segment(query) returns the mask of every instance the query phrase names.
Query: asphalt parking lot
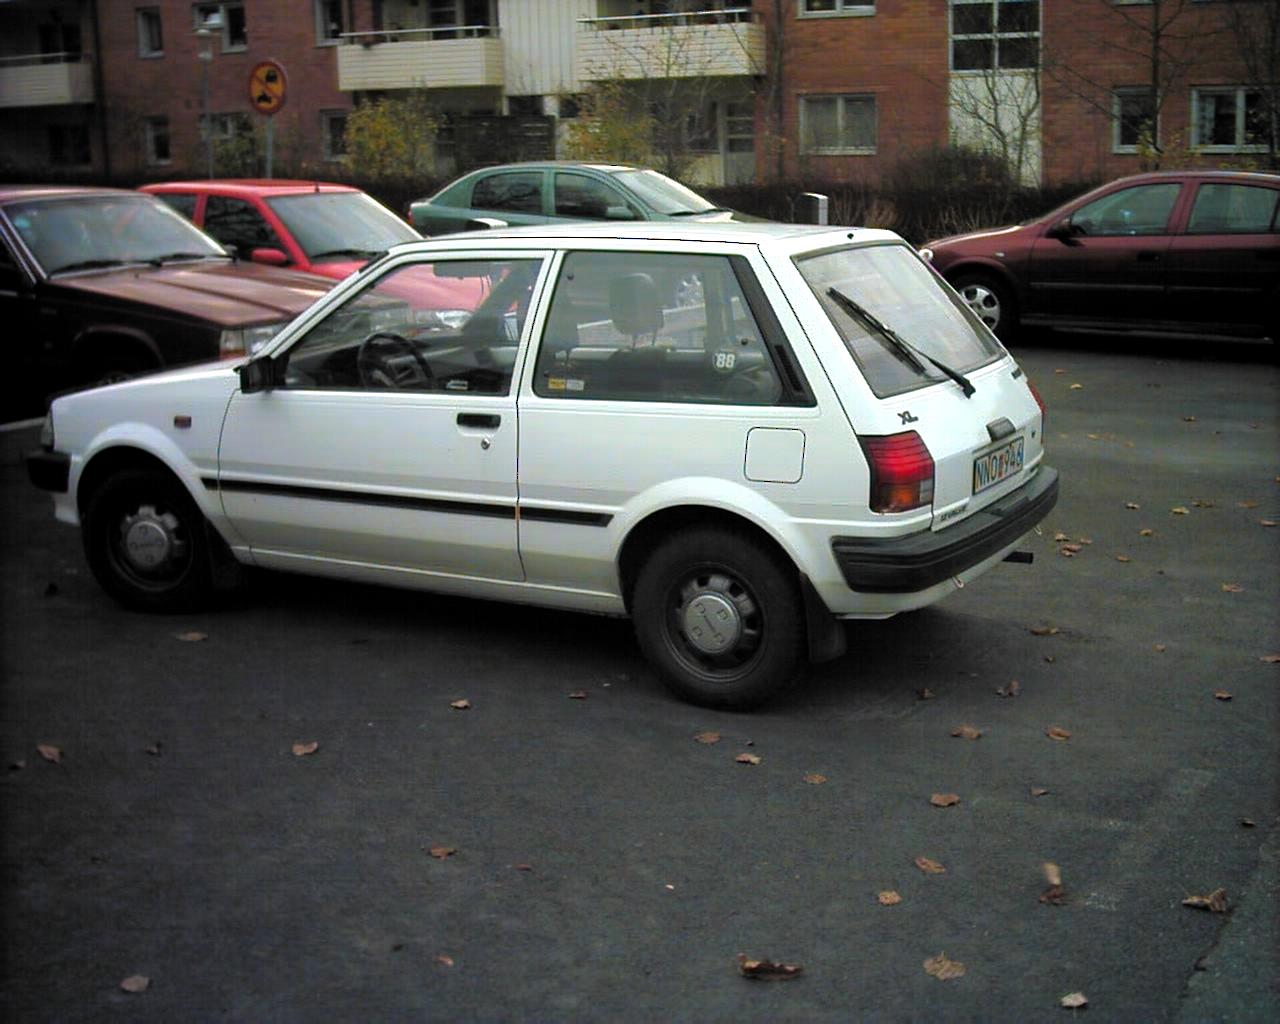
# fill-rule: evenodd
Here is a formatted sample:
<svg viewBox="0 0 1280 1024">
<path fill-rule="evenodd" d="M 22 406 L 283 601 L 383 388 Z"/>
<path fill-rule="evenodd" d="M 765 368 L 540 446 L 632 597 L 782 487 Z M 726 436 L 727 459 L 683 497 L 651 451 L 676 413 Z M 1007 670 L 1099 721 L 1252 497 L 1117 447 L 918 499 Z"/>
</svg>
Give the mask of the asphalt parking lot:
<svg viewBox="0 0 1280 1024">
<path fill-rule="evenodd" d="M 155 617 L 120 611 L 91 581 L 74 531 L 53 522 L 47 497 L 28 485 L 20 454 L 35 443 L 35 428 L 0 431 L 0 629 L 4 954 L 0 1010 L 6 1020 L 475 1021 L 1066 1020 L 1062 997 L 1084 992 L 1090 1020 L 1272 1021 L 1280 1017 L 1277 971 L 1277 726 L 1280 721 L 1280 372 L 1264 348 L 1054 338 L 1015 351 L 1048 402 L 1047 459 L 1062 472 L 1062 499 L 1039 535 L 1027 538 L 1034 565 L 1005 565 L 931 609 L 879 623 L 849 625 L 850 652 L 765 709 L 747 716 L 698 710 L 667 697 L 640 658 L 626 622 L 282 577 L 260 577 L 230 605 L 199 616 Z M 736 955 L 801 965 L 798 978 L 770 983 L 742 977 Z M 964 972 L 942 980 L 924 968 L 941 953 Z M 1183 904 L 1222 889 L 1214 911 Z M 1051 893 L 1044 864 L 1058 865 L 1061 892 Z"/>
</svg>

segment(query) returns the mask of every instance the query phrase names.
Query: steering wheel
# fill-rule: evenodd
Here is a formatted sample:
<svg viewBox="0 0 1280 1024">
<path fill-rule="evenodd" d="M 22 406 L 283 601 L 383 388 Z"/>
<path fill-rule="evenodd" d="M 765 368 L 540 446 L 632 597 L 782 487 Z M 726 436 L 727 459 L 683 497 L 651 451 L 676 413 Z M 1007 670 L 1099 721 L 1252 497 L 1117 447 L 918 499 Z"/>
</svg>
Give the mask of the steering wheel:
<svg viewBox="0 0 1280 1024">
<path fill-rule="evenodd" d="M 433 386 L 435 376 L 415 345 L 402 335 L 393 332 L 379 331 L 370 335 L 361 343 L 356 356 L 357 371 L 362 384 L 371 387 L 423 390 Z"/>
</svg>

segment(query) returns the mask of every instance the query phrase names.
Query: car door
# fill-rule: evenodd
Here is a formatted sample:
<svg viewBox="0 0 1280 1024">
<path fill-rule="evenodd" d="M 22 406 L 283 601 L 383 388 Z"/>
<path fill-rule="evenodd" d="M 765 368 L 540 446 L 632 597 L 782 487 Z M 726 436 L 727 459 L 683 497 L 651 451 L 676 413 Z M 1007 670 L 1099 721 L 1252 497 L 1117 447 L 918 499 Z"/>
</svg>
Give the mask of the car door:
<svg viewBox="0 0 1280 1024">
<path fill-rule="evenodd" d="M 228 408 L 220 446 L 218 483 L 225 513 L 260 564 L 322 572 L 326 564 L 410 575 L 513 581 L 523 578 L 516 537 L 516 421 L 512 381 L 531 292 L 545 259 L 538 252 L 516 258 L 478 251 L 463 258 L 403 259 L 335 307 L 270 361 L 276 385 L 260 392 L 235 394 Z M 456 283 L 458 296 L 447 320 L 431 307 L 441 281 Z"/>
<path fill-rule="evenodd" d="M 596 177 L 577 171 L 555 171 L 552 194 L 554 214 L 556 218 L 579 220 L 639 220 L 644 218 L 640 208 L 615 187 Z"/>
<path fill-rule="evenodd" d="M 472 187 L 470 216 L 480 216 L 500 219 L 513 226 L 540 224 L 548 222 L 545 195 L 547 175 L 542 169 L 496 172 L 479 178 Z"/>
<path fill-rule="evenodd" d="M 1275 307 L 1280 298 L 1280 186 L 1259 182 L 1200 182 L 1193 198 L 1185 232 L 1173 239 L 1169 261 L 1169 304 L 1172 313 L 1181 321 L 1211 331 L 1257 333 L 1280 326 L 1280 314 Z"/>
<path fill-rule="evenodd" d="M 1167 253 L 1171 242 L 1171 221 L 1183 185 L 1179 181 L 1159 182 L 1119 188 L 1072 211 L 1061 234 L 1050 229 L 1033 243 L 1028 266 L 1031 311 L 1048 313 L 1053 319 L 1089 322 L 1155 321 L 1169 317 L 1164 304 Z"/>
</svg>

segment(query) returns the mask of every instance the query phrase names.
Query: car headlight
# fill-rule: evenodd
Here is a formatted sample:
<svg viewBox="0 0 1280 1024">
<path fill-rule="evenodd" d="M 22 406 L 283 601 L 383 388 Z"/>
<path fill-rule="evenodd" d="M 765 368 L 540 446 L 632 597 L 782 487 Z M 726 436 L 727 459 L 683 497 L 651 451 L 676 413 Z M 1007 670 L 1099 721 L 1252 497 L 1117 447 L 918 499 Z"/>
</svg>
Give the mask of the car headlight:
<svg viewBox="0 0 1280 1024">
<path fill-rule="evenodd" d="M 278 333 L 286 326 L 287 321 L 239 329 L 229 329 L 222 332 L 219 339 L 219 358 L 235 358 L 246 354 L 253 355 L 259 351 Z"/>
<path fill-rule="evenodd" d="M 472 315 L 470 311 L 462 309 L 445 309 L 443 310 L 418 310 L 416 316 L 416 321 L 419 325 L 429 327 L 443 327 L 453 331 L 460 330 L 471 319 Z"/>
<path fill-rule="evenodd" d="M 52 411 L 49 411 L 43 421 L 40 432 L 39 443 L 42 449 L 51 451 L 54 449 L 55 437 Z"/>
<path fill-rule="evenodd" d="M 932 262 L 934 255 L 933 250 L 926 246 L 920 248 L 918 251 L 922 258 L 927 262 Z"/>
</svg>

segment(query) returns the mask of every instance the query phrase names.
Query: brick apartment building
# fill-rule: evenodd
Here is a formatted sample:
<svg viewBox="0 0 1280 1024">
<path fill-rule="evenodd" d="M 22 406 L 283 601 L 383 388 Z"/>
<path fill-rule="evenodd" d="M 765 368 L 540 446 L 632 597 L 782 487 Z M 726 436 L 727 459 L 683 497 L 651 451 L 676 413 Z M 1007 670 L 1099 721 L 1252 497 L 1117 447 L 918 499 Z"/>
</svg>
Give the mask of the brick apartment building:
<svg viewBox="0 0 1280 1024">
<path fill-rule="evenodd" d="M 287 71 L 287 98 L 272 125 L 277 168 L 339 177 L 346 115 L 363 99 L 425 88 L 436 109 L 450 114 L 543 116 L 563 123 L 578 110 L 578 98 L 603 79 L 623 80 L 639 96 L 665 83 L 698 98 L 685 143 L 700 156 L 690 176 L 710 183 L 779 177 L 870 180 L 922 149 L 959 141 L 1001 150 L 1027 181 L 1057 182 L 1118 175 L 1139 168 L 1152 127 L 1172 160 L 1273 167 L 1279 0 L 619 0 L 8 0 L 0 4 L 0 169 L 9 174 L 156 178 L 203 173 L 211 139 L 224 174 L 240 140 L 263 126 L 248 97 L 249 72 L 264 58 L 280 62 Z"/>
</svg>

